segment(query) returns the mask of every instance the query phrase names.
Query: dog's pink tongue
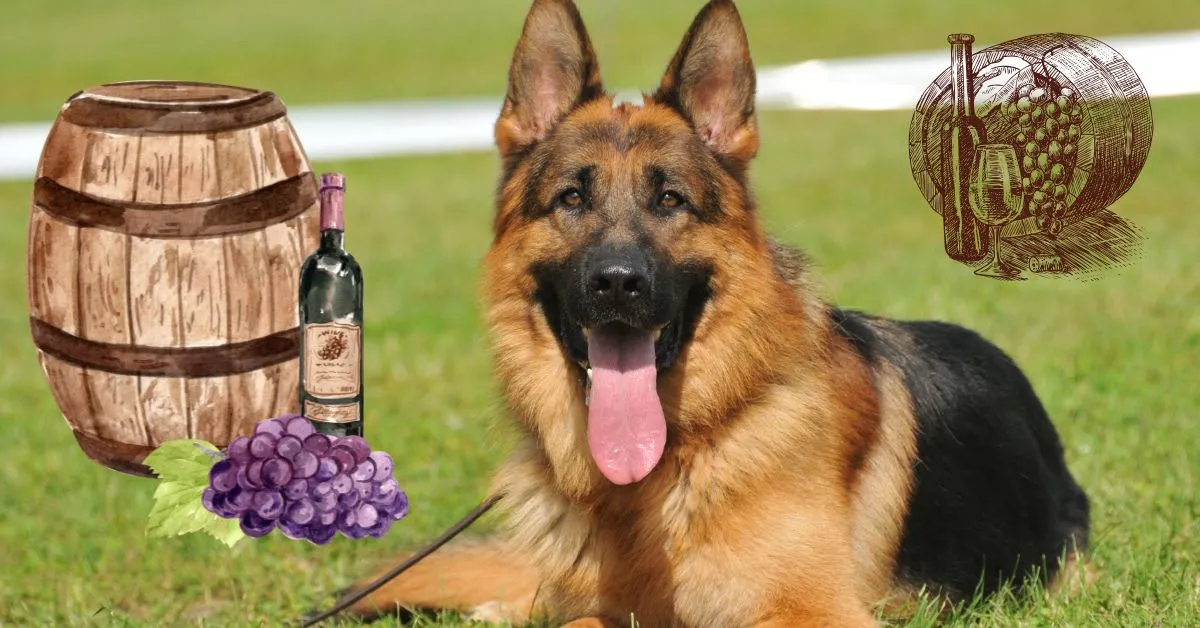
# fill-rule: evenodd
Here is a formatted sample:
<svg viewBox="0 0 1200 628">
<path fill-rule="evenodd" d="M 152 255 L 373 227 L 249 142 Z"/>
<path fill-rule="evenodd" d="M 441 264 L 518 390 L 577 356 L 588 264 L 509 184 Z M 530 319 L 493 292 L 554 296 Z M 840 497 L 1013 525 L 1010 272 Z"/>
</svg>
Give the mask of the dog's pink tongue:
<svg viewBox="0 0 1200 628">
<path fill-rule="evenodd" d="M 600 470 L 613 484 L 624 485 L 640 481 L 647 476 L 660 460 L 666 440 L 666 427 L 664 413 L 657 393 L 654 339 L 650 333 L 610 325 L 590 331 L 588 350 L 592 376 L 588 424 L 588 438 L 592 457 Z"/>
</svg>

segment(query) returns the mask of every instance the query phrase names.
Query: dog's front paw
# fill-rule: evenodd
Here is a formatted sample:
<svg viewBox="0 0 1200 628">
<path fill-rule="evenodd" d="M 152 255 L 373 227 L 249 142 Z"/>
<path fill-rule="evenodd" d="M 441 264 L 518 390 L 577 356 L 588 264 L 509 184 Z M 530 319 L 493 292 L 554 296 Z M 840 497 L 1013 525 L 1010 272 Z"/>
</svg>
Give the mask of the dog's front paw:
<svg viewBox="0 0 1200 628">
<path fill-rule="evenodd" d="M 574 620 L 563 625 L 561 628 L 617 628 L 618 624 L 599 617 L 587 617 Z"/>
<path fill-rule="evenodd" d="M 509 621 L 514 614 L 511 609 L 501 602 L 497 601 L 492 601 L 474 607 L 463 616 L 463 620 L 474 623 L 499 624 Z"/>
</svg>

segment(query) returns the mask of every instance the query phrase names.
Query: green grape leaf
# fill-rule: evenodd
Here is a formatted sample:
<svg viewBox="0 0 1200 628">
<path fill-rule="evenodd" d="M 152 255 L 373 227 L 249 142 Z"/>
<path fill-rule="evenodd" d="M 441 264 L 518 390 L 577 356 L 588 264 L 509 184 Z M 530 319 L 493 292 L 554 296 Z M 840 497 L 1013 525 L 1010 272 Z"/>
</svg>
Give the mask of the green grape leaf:
<svg viewBox="0 0 1200 628">
<path fill-rule="evenodd" d="M 154 493 L 155 502 L 150 512 L 146 532 L 148 536 L 166 537 L 183 535 L 201 530 L 215 515 L 204 508 L 201 499 L 205 486 L 189 486 L 183 482 L 163 481 Z"/>
<path fill-rule="evenodd" d="M 209 482 L 208 473 L 214 463 L 223 457 L 216 447 L 206 441 L 183 440 L 167 441 L 146 457 L 144 462 L 161 479 L 154 493 L 154 504 L 149 514 L 146 529 L 147 537 L 174 537 L 201 531 L 206 532 L 228 547 L 232 547 L 244 537 L 237 520 L 223 518 L 207 510 L 202 503 L 202 495 Z"/>
<path fill-rule="evenodd" d="M 165 442 L 148 455 L 143 462 L 163 481 L 180 481 L 192 485 L 207 483 L 209 470 L 216 461 L 209 452 L 219 452 L 215 446 L 204 441 L 182 439 Z"/>
<path fill-rule="evenodd" d="M 220 542 L 230 548 L 234 547 L 238 542 L 247 537 L 242 531 L 238 519 L 227 519 L 214 515 L 214 520 L 204 527 L 204 531 Z"/>
</svg>

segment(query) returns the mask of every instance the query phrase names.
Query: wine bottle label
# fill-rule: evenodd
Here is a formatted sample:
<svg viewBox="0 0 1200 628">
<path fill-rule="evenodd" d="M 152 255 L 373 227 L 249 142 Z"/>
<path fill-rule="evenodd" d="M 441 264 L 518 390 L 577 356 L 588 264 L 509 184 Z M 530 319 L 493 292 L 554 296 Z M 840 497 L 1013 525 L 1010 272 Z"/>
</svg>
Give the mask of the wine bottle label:
<svg viewBox="0 0 1200 628">
<path fill-rule="evenodd" d="M 304 388 L 313 397 L 351 397 L 360 393 L 361 327 L 355 325 L 332 323 L 306 324 L 304 336 L 305 365 Z"/>
<path fill-rule="evenodd" d="M 360 403 L 356 402 L 348 404 L 322 404 L 306 399 L 304 406 L 304 417 L 314 421 L 329 423 L 351 423 L 361 419 Z"/>
</svg>

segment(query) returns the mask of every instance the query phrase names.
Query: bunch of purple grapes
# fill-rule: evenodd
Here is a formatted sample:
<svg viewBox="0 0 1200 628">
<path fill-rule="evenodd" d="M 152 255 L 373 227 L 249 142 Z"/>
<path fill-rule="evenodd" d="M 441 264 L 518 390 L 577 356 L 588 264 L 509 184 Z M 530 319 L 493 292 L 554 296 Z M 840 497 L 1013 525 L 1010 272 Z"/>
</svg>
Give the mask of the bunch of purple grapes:
<svg viewBox="0 0 1200 628">
<path fill-rule="evenodd" d="M 203 493 L 203 503 L 206 509 L 222 517 L 240 519 L 241 530 L 249 537 L 263 537 L 276 528 L 290 539 L 306 539 L 320 546 L 328 543 L 339 531 L 348 538 L 382 537 L 394 522 L 407 515 L 408 499 L 393 477 L 393 461 L 386 452 L 373 452 L 365 440 L 357 436 L 335 437 L 317 432 L 308 420 L 294 413 L 260 422 L 251 437 L 242 436 L 232 441 L 225 452 L 226 456 L 211 468 L 209 486 Z"/>
</svg>

